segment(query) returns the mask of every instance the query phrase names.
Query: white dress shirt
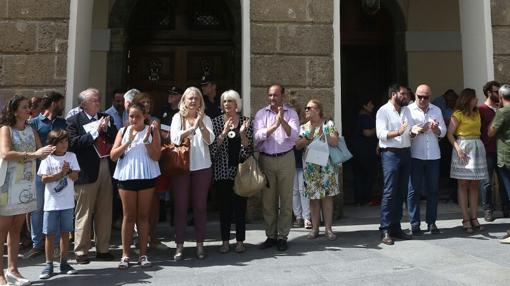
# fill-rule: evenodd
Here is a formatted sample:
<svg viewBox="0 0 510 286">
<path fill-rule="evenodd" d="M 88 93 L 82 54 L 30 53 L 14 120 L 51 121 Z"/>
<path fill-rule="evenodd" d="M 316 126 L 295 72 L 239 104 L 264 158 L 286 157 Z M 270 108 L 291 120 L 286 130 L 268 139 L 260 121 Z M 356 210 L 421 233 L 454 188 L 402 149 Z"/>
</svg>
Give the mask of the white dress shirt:
<svg viewBox="0 0 510 286">
<path fill-rule="evenodd" d="M 411 126 L 414 124 L 409 110 L 406 106 L 401 107 L 400 112 L 398 112 L 390 101 L 389 101 L 377 111 L 376 118 L 376 133 L 379 140 L 379 148 L 407 148 L 411 146 L 410 135 Z M 388 138 L 387 136 L 390 131 L 394 131 L 399 129 L 403 123 L 407 123 L 408 125 L 406 129 L 402 135 L 392 138 Z"/>
<path fill-rule="evenodd" d="M 411 140 L 411 157 L 422 160 L 436 160 L 441 158 L 439 143 L 439 139 L 445 136 L 447 129 L 441 111 L 438 107 L 432 104 L 429 104 L 427 110 L 424 111 L 414 103 L 408 106 L 414 123 L 414 125 L 423 125 L 423 124 L 436 121 L 439 125 L 440 134 L 438 136 L 430 129 L 423 133 L 418 134 L 413 138 Z"/>
</svg>

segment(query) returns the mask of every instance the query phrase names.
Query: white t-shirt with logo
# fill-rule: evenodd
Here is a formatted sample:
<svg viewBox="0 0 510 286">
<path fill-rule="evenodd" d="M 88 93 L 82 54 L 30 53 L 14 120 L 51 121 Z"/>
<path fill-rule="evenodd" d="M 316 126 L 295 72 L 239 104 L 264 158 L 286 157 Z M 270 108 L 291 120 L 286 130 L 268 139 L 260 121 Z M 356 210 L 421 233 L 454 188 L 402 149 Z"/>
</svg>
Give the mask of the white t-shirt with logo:
<svg viewBox="0 0 510 286">
<path fill-rule="evenodd" d="M 45 184 L 44 203 L 44 211 L 49 211 L 62 210 L 74 208 L 74 181 L 66 176 L 63 179 Z M 61 171 L 64 163 L 66 160 L 70 165 L 70 169 L 74 171 L 79 171 L 80 169 L 75 153 L 67 152 L 63 156 L 51 155 L 42 160 L 37 173 L 40 176 L 45 176 L 57 174 Z M 67 180 L 67 186 L 64 182 L 60 182 L 63 180 Z M 61 188 L 63 185 L 66 187 Z"/>
</svg>

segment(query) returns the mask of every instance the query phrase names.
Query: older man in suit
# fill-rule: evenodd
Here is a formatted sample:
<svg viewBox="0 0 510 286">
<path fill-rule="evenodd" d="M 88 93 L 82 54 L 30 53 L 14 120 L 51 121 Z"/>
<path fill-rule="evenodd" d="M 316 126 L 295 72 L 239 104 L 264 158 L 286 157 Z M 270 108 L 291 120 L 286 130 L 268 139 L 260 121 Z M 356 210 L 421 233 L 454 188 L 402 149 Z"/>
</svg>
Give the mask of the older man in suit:
<svg viewBox="0 0 510 286">
<path fill-rule="evenodd" d="M 108 115 L 99 112 L 101 103 L 101 93 L 96 89 L 90 88 L 79 93 L 82 111 L 67 119 L 67 129 L 70 135 L 70 150 L 76 154 L 81 169 L 79 178 L 75 183 L 75 196 L 76 200 L 75 215 L 75 250 L 77 264 L 86 264 L 90 262 L 88 254 L 91 244 L 91 231 L 93 226 L 95 231 L 96 259 L 101 260 L 114 260 L 114 256 L 109 253 L 109 245 L 112 217 L 112 187 L 109 163 L 109 149 L 115 138 L 117 130 Z"/>
</svg>

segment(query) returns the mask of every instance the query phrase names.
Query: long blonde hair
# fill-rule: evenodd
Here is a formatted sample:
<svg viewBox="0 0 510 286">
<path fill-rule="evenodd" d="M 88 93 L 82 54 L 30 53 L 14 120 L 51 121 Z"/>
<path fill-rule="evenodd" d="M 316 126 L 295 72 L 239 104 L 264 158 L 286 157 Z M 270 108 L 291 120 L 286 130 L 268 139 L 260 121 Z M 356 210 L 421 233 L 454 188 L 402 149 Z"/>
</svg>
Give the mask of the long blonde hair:
<svg viewBox="0 0 510 286">
<path fill-rule="evenodd" d="M 199 110 L 202 112 L 206 111 L 205 110 L 204 101 L 202 94 L 198 88 L 194 87 L 188 87 L 183 94 L 183 95 L 180 100 L 178 107 L 179 107 L 179 113 L 185 118 L 188 114 L 188 110 L 185 104 L 185 100 L 187 96 L 191 94 L 197 94 L 200 102 L 200 106 Z"/>
</svg>

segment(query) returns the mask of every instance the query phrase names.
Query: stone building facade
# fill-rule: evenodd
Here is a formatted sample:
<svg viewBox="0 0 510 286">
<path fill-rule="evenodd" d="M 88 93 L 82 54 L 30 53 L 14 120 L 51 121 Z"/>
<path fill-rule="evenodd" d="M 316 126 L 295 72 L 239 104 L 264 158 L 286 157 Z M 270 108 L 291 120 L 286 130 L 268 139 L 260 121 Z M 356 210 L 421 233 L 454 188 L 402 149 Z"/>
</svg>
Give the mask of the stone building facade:
<svg viewBox="0 0 510 286">
<path fill-rule="evenodd" d="M 251 1 L 250 13 L 251 31 L 251 84 L 252 88 L 251 99 L 253 111 L 266 104 L 266 95 L 267 86 L 276 81 L 284 83 L 287 89 L 289 97 L 297 99 L 316 98 L 322 101 L 326 109 L 325 114 L 333 115 L 334 95 L 333 15 L 334 7 L 333 0 L 315 1 L 285 1 L 275 7 L 274 1 L 268 0 Z"/>
<path fill-rule="evenodd" d="M 504 82 L 510 82 L 510 2 L 503 0 L 491 0 L 491 12 L 492 28 L 494 51 L 493 58 L 494 56 L 494 76 L 497 81 Z"/>
<path fill-rule="evenodd" d="M 288 97 L 304 104 L 309 98 L 317 98 L 324 103 L 325 111 L 347 134 L 352 124 L 349 120 L 355 112 L 356 97 L 366 90 L 384 102 L 384 92 L 370 90 L 372 82 L 363 81 L 364 76 L 386 75 L 381 85 L 397 80 L 414 87 L 423 82 L 431 84 L 436 97 L 449 87 L 459 91 L 464 87 L 472 87 L 480 90 L 484 81 L 495 79 L 504 82 L 510 82 L 510 2 L 506 0 L 381 0 L 380 8 L 375 16 L 353 9 L 353 5 L 378 1 L 348 0 L 173 0 L 163 2 L 182 12 L 174 17 L 177 27 L 182 24 L 192 2 L 195 7 L 218 3 L 224 6 L 230 23 L 231 41 L 224 37 L 229 33 L 220 31 L 221 43 L 231 43 L 233 55 L 231 85 L 224 88 L 239 88 L 244 100 L 244 113 L 250 115 L 265 104 L 265 92 L 269 83 L 280 82 L 286 86 Z M 115 87 L 131 87 L 129 81 L 130 33 L 129 20 L 142 0 L 0 0 L 0 104 L 13 95 L 39 96 L 50 90 L 57 90 L 66 94 L 67 109 L 77 104 L 78 92 L 92 85 L 107 95 Z M 189 40 L 181 33 L 178 41 L 165 40 L 178 56 L 176 61 L 183 61 L 182 50 L 178 43 L 184 42 L 191 52 L 200 47 L 200 31 L 191 31 Z M 166 88 L 174 79 L 170 78 L 161 88 Z M 104 107 L 109 104 L 108 96 L 104 96 Z M 373 55 L 386 51 L 381 58 Z M 384 65 L 393 66 L 384 70 Z"/>
<path fill-rule="evenodd" d="M 249 40 L 249 57 L 243 57 L 241 65 L 245 65 L 249 60 L 249 87 L 243 86 L 243 91 L 249 91 L 250 114 L 264 104 L 264 92 L 269 83 L 275 81 L 284 83 L 288 88 L 288 96 L 303 101 L 307 98 L 315 97 L 323 101 L 328 115 L 341 119 L 337 114 L 341 109 L 334 110 L 341 100 L 339 82 L 335 83 L 336 74 L 335 43 L 341 40 L 335 29 L 335 10 L 342 6 L 343 0 L 305 0 L 301 1 L 287 0 L 276 1 L 264 0 L 240 1 L 241 6 L 249 5 L 248 14 L 234 16 L 248 18 Z M 96 28 L 109 29 L 109 16 L 116 1 L 34 0 L 0 0 L 0 82 L 0 100 L 4 101 L 14 93 L 29 96 L 44 94 L 48 90 L 56 89 L 65 92 L 70 72 L 67 56 L 76 54 L 68 52 L 70 8 L 72 2 L 90 2 L 94 19 L 104 15 L 104 20 L 93 20 L 88 30 L 94 33 Z M 418 25 L 422 18 L 430 19 L 430 23 L 444 23 L 442 19 L 436 20 L 431 15 L 440 18 L 442 10 L 449 10 L 447 14 L 454 18 L 462 18 L 458 10 L 461 3 L 456 0 L 438 1 L 391 0 L 382 2 L 395 2 L 402 10 L 408 38 L 416 31 L 453 31 L 457 33 L 464 33 L 458 24 Z M 509 2 L 504 0 L 490 0 L 490 11 L 492 46 L 493 77 L 501 81 L 506 81 L 510 72 L 508 67 L 510 63 L 507 39 L 510 32 Z M 458 56 L 450 56 L 432 51 L 418 55 L 407 39 L 408 76 L 409 85 L 417 84 L 420 78 L 434 82 L 444 90 L 443 84 L 434 76 L 434 70 L 442 66 L 433 64 L 428 74 L 423 74 L 419 67 L 423 63 L 430 63 L 431 58 L 447 62 L 449 66 L 462 66 Z M 96 52 L 92 50 L 89 68 L 81 79 L 73 75 L 75 85 L 83 87 L 96 86 L 106 94 L 114 86 L 101 78 L 112 77 L 108 67 L 115 55 L 110 58 L 108 51 Z M 462 88 L 462 70 L 451 70 L 446 74 L 461 74 L 449 84 L 456 89 Z M 77 90 L 67 91 L 70 104 L 76 104 Z M 118 42 L 112 42 L 107 49 L 118 49 Z M 116 30 L 112 29 L 107 36 L 115 39 Z M 489 1 L 466 0 L 462 3 Z M 419 15 L 428 9 L 432 12 L 426 15 Z M 74 66 L 76 72 L 80 73 L 81 67 Z M 75 55 L 72 62 L 81 57 Z M 236 25 L 245 20 L 237 20 Z M 244 84 L 236 83 L 238 87 Z"/>
<path fill-rule="evenodd" d="M 67 45 L 69 18 L 69 1 L 65 0 L 22 1 L 6 0 L 0 0 L 0 102 L 6 102 L 13 94 L 23 95 L 28 97 L 41 96 L 49 90 L 57 90 L 65 94 L 66 77 Z"/>
</svg>

